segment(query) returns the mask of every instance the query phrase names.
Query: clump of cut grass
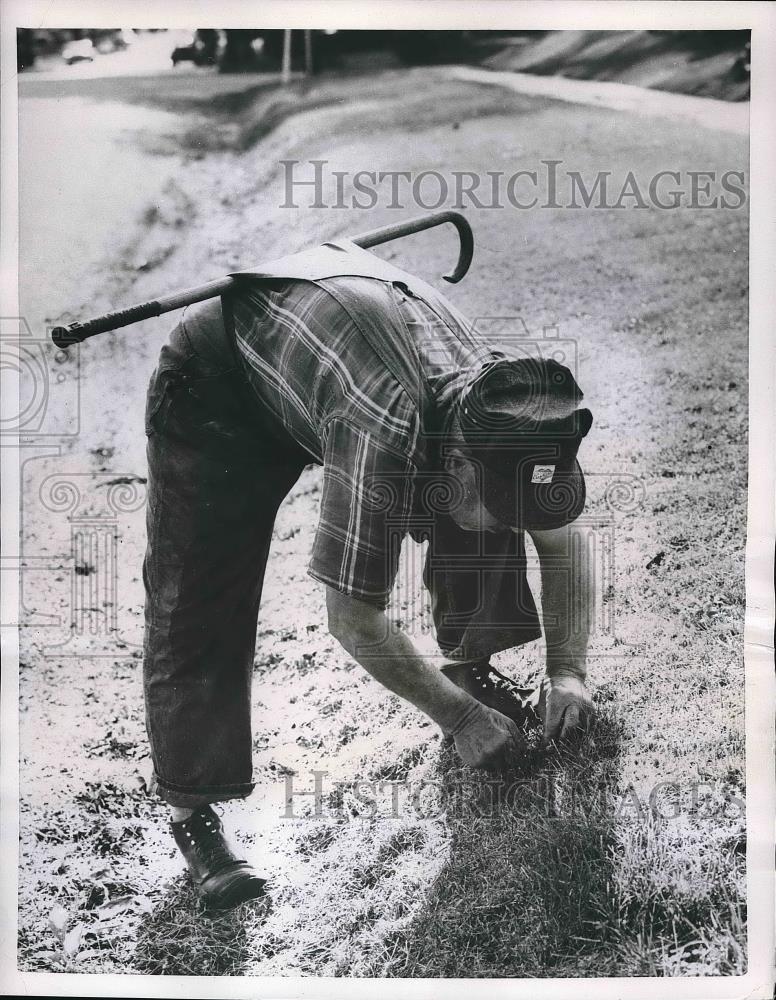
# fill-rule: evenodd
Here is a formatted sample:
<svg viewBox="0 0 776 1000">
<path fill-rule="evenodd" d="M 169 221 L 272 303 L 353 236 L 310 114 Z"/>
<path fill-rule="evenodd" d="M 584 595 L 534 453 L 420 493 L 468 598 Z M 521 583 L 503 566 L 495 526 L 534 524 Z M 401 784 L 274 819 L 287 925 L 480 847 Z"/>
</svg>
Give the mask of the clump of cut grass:
<svg viewBox="0 0 776 1000">
<path fill-rule="evenodd" d="M 320 820 L 313 829 L 300 835 L 297 840 L 297 852 L 303 856 L 314 856 L 327 849 L 335 842 L 342 828 L 342 824 L 336 821 Z"/>
<path fill-rule="evenodd" d="M 421 850 L 426 841 L 426 836 L 422 828 L 417 826 L 408 826 L 395 832 L 386 842 L 382 844 L 373 858 L 353 870 L 351 880 L 365 887 L 374 887 L 386 874 L 390 874 L 393 867 L 392 863 L 404 852 Z"/>
<path fill-rule="evenodd" d="M 372 767 L 370 771 L 369 779 L 375 781 L 384 780 L 403 780 L 407 778 L 411 770 L 421 762 L 426 751 L 422 744 L 401 749 L 392 760 L 386 761 Z"/>
</svg>

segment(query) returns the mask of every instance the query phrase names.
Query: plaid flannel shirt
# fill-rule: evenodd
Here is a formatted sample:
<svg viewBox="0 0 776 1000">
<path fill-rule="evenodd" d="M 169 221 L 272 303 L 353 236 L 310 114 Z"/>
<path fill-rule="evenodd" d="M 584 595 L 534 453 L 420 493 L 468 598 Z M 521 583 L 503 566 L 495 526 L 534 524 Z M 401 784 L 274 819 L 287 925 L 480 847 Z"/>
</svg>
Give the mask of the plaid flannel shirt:
<svg viewBox="0 0 776 1000">
<path fill-rule="evenodd" d="M 388 603 L 398 567 L 402 539 L 412 529 L 417 477 L 433 472 L 433 450 L 424 436 L 419 408 L 361 333 L 357 317 L 343 305 L 341 292 L 362 292 L 368 304 L 368 277 L 337 277 L 315 281 L 285 280 L 253 283 L 234 297 L 232 305 L 236 345 L 256 396 L 324 469 L 319 521 L 307 573 L 337 590 L 382 607 Z M 423 369 L 431 384 L 449 385 L 450 375 L 501 354 L 472 339 L 467 321 L 444 299 L 392 285 L 397 314 L 415 342 Z M 396 338 L 397 332 L 385 316 L 385 339 Z"/>
</svg>

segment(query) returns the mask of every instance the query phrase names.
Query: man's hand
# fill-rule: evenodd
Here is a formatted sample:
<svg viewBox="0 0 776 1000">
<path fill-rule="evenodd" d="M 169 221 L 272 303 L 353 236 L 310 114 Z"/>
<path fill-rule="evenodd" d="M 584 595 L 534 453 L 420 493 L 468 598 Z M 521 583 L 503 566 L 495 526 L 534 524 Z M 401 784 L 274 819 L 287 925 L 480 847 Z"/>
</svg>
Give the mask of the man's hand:
<svg viewBox="0 0 776 1000">
<path fill-rule="evenodd" d="M 595 708 L 583 680 L 577 677 L 568 675 L 559 675 L 552 677 L 545 677 L 543 681 L 537 710 L 543 722 L 544 728 L 542 743 L 546 746 L 553 741 L 563 742 L 572 745 L 579 742 L 590 729 L 595 717 Z"/>
<path fill-rule="evenodd" d="M 455 745 L 464 763 L 470 766 L 495 771 L 503 770 L 512 764 L 523 747 L 519 732 L 515 723 L 497 711 L 489 708 L 474 700 L 464 711 L 451 730 Z"/>
</svg>

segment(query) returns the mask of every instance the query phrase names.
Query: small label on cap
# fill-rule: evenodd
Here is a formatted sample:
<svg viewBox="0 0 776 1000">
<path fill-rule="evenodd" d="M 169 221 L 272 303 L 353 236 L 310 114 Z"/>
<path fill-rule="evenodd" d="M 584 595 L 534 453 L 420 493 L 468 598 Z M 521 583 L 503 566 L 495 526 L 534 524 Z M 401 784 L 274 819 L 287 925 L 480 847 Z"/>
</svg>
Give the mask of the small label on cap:
<svg viewBox="0 0 776 1000">
<path fill-rule="evenodd" d="M 555 465 L 534 465 L 531 482 L 533 484 L 543 484 L 551 482 L 555 471 Z"/>
</svg>

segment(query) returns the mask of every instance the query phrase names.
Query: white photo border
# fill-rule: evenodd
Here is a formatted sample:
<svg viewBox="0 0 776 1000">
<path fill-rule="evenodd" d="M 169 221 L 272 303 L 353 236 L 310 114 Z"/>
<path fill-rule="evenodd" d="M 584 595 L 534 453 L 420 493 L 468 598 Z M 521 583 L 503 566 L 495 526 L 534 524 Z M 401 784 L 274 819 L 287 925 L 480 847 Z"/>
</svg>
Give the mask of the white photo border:
<svg viewBox="0 0 776 1000">
<path fill-rule="evenodd" d="M 774 780 L 774 567 L 776 472 L 776 353 L 773 332 L 776 328 L 776 192 L 776 139 L 773 110 L 776 99 L 776 6 L 772 3 L 726 2 L 546 2 L 526 0 L 488 0 L 474 4 L 464 0 L 328 0 L 262 0 L 260 7 L 248 0 L 169 0 L 163 5 L 145 0 L 4 0 L 0 7 L 0 98 L 2 242 L 0 246 L 0 315 L 18 315 L 18 205 L 16 27 L 114 26 L 121 22 L 135 27 L 254 26 L 259 13 L 263 27 L 294 28 L 370 28 L 389 11 L 392 28 L 514 29 L 752 29 L 752 48 L 750 244 L 749 471 L 745 625 L 749 967 L 745 977 L 686 978 L 499 980 L 399 980 L 306 978 L 163 977 L 106 974 L 22 973 L 16 968 L 18 827 L 18 637 L 15 622 L 19 602 L 18 581 L 4 579 L 0 602 L 3 666 L 0 700 L 2 751 L 0 758 L 0 984 L 5 994 L 120 997 L 362 997 L 450 998 L 478 996 L 520 998 L 672 998 L 771 998 L 774 982 L 774 877 L 773 858 L 776 787 Z M 9 558 L 18 547 L 20 482 L 16 451 L 2 448 L 2 552 Z M 19 388 L 12 372 L 2 371 L 2 391 L 18 395 Z"/>
</svg>

